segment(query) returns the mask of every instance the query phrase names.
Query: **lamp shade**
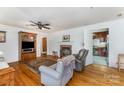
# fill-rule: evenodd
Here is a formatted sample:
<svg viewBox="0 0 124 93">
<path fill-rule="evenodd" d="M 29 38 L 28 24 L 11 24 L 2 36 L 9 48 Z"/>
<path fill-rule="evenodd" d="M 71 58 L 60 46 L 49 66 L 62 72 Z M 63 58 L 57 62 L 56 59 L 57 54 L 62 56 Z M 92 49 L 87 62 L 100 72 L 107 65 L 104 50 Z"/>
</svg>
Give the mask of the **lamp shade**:
<svg viewBox="0 0 124 93">
<path fill-rule="evenodd" d="M 4 55 L 3 54 L 2 50 L 1 52 L 0 50 L 0 56 Z"/>
</svg>

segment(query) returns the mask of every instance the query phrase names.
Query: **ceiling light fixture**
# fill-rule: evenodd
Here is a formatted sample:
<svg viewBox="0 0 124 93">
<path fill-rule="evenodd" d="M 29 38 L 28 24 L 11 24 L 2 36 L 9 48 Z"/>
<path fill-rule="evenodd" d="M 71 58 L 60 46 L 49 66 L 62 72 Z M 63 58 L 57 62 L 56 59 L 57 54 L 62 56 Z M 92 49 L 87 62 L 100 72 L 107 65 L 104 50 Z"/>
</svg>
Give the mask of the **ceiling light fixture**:
<svg viewBox="0 0 124 93">
<path fill-rule="evenodd" d="M 120 13 L 116 16 L 120 17 L 124 14 Z"/>
<path fill-rule="evenodd" d="M 124 15 L 124 11 L 119 13 L 118 12 L 117 16 L 120 17 Z"/>
<path fill-rule="evenodd" d="M 93 9 L 95 7 L 90 7 L 90 9 Z"/>
</svg>

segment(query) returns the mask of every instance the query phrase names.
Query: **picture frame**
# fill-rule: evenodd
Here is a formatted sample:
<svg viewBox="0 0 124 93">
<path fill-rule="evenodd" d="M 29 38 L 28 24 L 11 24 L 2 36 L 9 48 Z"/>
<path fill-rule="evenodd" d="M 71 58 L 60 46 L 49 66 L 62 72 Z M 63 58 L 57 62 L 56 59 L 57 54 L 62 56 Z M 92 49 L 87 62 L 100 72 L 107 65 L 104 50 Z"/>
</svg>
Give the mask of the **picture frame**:
<svg viewBox="0 0 124 93">
<path fill-rule="evenodd" d="M 64 35 L 63 38 L 63 40 L 61 41 L 66 42 L 70 42 L 70 35 Z"/>
<path fill-rule="evenodd" d="M 4 31 L 0 31 L 0 43 L 5 43 L 6 41 L 6 32 Z"/>
</svg>

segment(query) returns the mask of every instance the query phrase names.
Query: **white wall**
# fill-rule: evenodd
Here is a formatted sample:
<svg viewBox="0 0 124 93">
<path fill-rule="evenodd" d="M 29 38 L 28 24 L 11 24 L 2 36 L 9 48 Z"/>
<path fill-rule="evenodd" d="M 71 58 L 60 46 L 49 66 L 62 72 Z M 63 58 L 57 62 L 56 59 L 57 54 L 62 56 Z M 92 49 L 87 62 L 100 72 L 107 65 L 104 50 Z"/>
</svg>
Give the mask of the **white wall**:
<svg viewBox="0 0 124 93">
<path fill-rule="evenodd" d="M 123 23 L 124 25 L 124 19 L 119 19 L 121 20 L 118 20 L 107 22 L 97 24 L 84 27 L 85 31 L 85 34 L 88 30 L 88 34 L 85 35 L 85 36 L 90 38 L 85 39 L 85 42 L 88 42 L 87 46 L 91 51 L 92 49 L 92 45 L 91 47 L 92 41 L 92 39 L 90 37 L 92 36 L 92 32 L 99 30 L 97 29 L 109 28 L 109 66 L 114 67 L 118 66 L 117 65 L 116 62 L 117 64 L 117 58 L 119 53 L 124 53 L 124 42 L 123 44 L 124 36 L 124 28 Z M 123 67 L 124 69 L 124 66 Z"/>
<path fill-rule="evenodd" d="M 67 44 L 72 45 L 72 51 L 73 53 L 77 53 L 82 47 L 83 39 L 84 37 L 85 44 L 85 48 L 89 49 L 90 50 L 88 56 L 87 60 L 87 64 L 91 64 L 92 62 L 92 32 L 97 30 L 100 29 L 109 28 L 109 65 L 112 67 L 116 67 L 117 65 L 116 66 L 117 59 L 117 55 L 120 53 L 124 53 L 124 42 L 123 44 L 124 36 L 124 19 L 119 19 L 121 20 L 118 20 L 107 22 L 91 25 L 83 27 L 76 28 L 63 31 L 56 32 L 54 33 L 50 33 L 48 36 L 48 54 L 51 54 L 53 50 L 54 51 L 58 51 L 59 54 L 60 49 L 60 45 L 63 44 Z M 5 56 L 6 61 L 9 62 L 13 62 L 18 60 L 18 32 L 21 31 L 34 32 L 38 34 L 37 39 L 37 56 L 40 56 L 42 50 L 41 49 L 41 42 L 42 44 L 41 38 L 45 36 L 46 36 L 46 34 L 44 35 L 43 33 L 34 31 L 28 31 L 24 29 L 18 28 L 2 25 L 0 25 L 0 30 L 8 32 L 5 34 L 7 34 L 6 39 L 6 43 L 0 43 L 0 51 L 3 51 Z M 71 42 L 69 43 L 62 43 L 62 36 L 69 34 L 70 34 L 71 38 Z M 83 34 L 84 32 L 84 36 L 83 38 Z"/>
<path fill-rule="evenodd" d="M 58 51 L 56 52 L 60 53 L 60 45 L 64 45 L 69 44 L 67 45 L 72 45 L 72 53 L 77 53 L 79 49 L 83 48 L 82 47 L 83 39 L 83 30 L 77 29 L 71 29 L 69 30 L 57 32 L 50 34 L 49 33 L 48 40 L 48 47 L 49 51 L 48 49 L 48 54 L 52 54 L 52 51 Z M 66 42 L 62 42 L 62 39 L 63 35 L 68 35 L 69 34 L 71 38 L 70 43 Z"/>
<path fill-rule="evenodd" d="M 51 33 L 48 35 L 48 54 L 52 54 L 52 51 L 57 51 L 59 55 L 60 53 L 60 45 L 64 45 L 69 44 L 67 45 L 72 45 L 72 54 L 75 54 L 79 52 L 79 50 L 83 48 L 83 45 L 84 39 L 88 38 L 86 37 L 84 38 L 83 34 L 87 34 L 85 33 L 84 32 L 84 28 L 82 27 L 78 27 L 80 28 L 76 28 L 63 31 Z M 63 35 L 70 35 L 70 40 L 71 38 L 70 42 L 71 41 L 70 43 L 62 42 L 62 39 Z M 89 53 L 87 59 L 86 65 L 93 63 L 92 62 L 91 56 L 92 57 L 91 53 Z M 89 49 L 88 45 L 86 48 Z M 89 45 L 91 44 L 88 44 L 88 41 L 87 44 Z M 91 52 L 90 50 L 89 52 Z M 88 34 L 88 31 L 87 32 Z"/>
<path fill-rule="evenodd" d="M 4 52 L 5 60 L 8 62 L 13 62 L 18 61 L 18 49 L 19 51 L 18 46 L 18 33 L 19 31 L 23 31 L 28 32 L 37 33 L 37 56 L 40 56 L 41 54 L 41 39 L 43 35 L 43 34 L 37 31 L 31 31 L 19 28 L 12 27 L 3 25 L 0 25 L 0 31 L 6 31 L 6 43 L 0 43 L 0 51 L 3 51 Z"/>
<path fill-rule="evenodd" d="M 65 33 L 66 36 L 66 34 L 70 34 L 71 36 L 71 41 L 73 41 L 73 43 L 68 43 L 73 45 L 73 53 L 77 53 L 79 49 L 83 48 L 82 47 L 83 37 L 83 33 L 84 31 L 84 36 L 85 48 L 89 49 L 90 50 L 88 56 L 87 60 L 87 64 L 91 64 L 93 62 L 92 57 L 93 59 L 92 52 L 92 32 L 97 31 L 99 29 L 109 28 L 109 66 L 114 67 L 118 66 L 117 65 L 116 62 L 117 64 L 117 55 L 120 53 L 124 53 L 124 42 L 123 44 L 124 36 L 124 19 L 120 19 L 120 20 L 111 21 L 102 23 L 100 23 L 92 25 L 81 27 L 68 30 L 57 32 L 50 34 L 49 33 L 48 40 L 49 49 L 48 53 L 51 54 L 54 50 L 59 52 L 60 50 L 60 44 L 63 44 L 59 42 L 62 41 L 62 37 Z"/>
</svg>

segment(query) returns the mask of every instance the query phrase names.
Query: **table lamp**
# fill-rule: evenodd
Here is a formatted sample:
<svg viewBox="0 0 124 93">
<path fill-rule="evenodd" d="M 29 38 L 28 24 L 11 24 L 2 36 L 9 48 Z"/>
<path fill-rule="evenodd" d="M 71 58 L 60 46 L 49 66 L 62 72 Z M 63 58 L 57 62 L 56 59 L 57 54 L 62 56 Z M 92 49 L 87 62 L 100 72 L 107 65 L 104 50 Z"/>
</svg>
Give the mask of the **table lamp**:
<svg viewBox="0 0 124 93">
<path fill-rule="evenodd" d="M 0 61 L 4 61 L 3 53 L 4 52 L 0 51 Z"/>
<path fill-rule="evenodd" d="M 1 52 L 0 50 L 0 56 L 4 55 L 3 54 L 2 50 Z"/>
</svg>

